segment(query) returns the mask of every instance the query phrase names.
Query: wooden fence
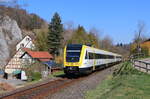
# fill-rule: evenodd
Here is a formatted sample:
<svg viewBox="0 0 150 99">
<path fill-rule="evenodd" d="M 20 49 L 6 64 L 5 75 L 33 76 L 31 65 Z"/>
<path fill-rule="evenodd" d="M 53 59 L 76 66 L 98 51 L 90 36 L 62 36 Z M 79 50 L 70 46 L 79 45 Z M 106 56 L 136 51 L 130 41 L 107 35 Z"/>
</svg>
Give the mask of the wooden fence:
<svg viewBox="0 0 150 99">
<path fill-rule="evenodd" d="M 134 67 L 139 70 L 145 72 L 150 73 L 150 63 L 138 60 L 132 60 Z"/>
</svg>

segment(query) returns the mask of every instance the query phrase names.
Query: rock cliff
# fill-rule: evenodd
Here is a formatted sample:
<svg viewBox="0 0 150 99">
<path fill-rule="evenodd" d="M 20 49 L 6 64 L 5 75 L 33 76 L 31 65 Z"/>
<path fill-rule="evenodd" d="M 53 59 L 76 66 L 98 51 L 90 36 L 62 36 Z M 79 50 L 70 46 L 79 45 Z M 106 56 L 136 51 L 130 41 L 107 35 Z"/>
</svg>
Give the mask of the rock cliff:
<svg viewBox="0 0 150 99">
<path fill-rule="evenodd" d="M 4 17 L 0 16 L 0 68 L 6 64 L 13 52 L 13 48 L 15 48 L 15 46 L 17 43 L 18 42 L 22 39 L 22 34 L 21 30 L 18 26 L 16 21 L 11 19 L 9 18 L 11 17 L 6 16 Z"/>
</svg>

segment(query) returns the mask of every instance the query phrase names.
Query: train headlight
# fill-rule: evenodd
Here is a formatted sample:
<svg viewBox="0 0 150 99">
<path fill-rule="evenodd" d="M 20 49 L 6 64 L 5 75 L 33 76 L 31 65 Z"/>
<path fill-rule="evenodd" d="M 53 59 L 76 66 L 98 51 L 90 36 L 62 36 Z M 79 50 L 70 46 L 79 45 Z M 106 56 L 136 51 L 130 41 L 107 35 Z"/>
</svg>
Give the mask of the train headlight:
<svg viewBox="0 0 150 99">
<path fill-rule="evenodd" d="M 73 67 L 70 67 L 70 70 L 73 70 Z"/>
</svg>

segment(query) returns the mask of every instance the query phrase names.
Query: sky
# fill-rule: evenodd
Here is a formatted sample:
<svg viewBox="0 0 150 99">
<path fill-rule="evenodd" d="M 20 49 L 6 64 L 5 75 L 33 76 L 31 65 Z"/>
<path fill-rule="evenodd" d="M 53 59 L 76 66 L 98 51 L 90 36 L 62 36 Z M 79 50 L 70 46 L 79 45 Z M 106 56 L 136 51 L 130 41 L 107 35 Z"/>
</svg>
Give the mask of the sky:
<svg viewBox="0 0 150 99">
<path fill-rule="evenodd" d="M 19 4 L 25 4 L 29 5 L 23 8 L 27 10 L 30 13 L 35 13 L 47 21 L 50 22 L 51 19 L 54 13 L 57 12 L 60 14 L 63 23 L 72 22 L 77 26 L 80 24 L 80 25 L 84 26 L 87 31 L 91 29 L 91 28 L 95 28 L 99 30 L 100 36 L 100 38 L 105 36 L 109 36 L 113 39 L 113 43 L 117 44 L 118 43 L 130 43 L 133 39 L 135 34 L 135 30 L 137 30 L 137 26 L 138 22 L 144 22 L 146 25 L 146 32 L 142 35 L 147 35 L 145 36 L 150 37 L 150 31 L 149 33 L 150 23 L 150 0 L 20 0 Z"/>
</svg>

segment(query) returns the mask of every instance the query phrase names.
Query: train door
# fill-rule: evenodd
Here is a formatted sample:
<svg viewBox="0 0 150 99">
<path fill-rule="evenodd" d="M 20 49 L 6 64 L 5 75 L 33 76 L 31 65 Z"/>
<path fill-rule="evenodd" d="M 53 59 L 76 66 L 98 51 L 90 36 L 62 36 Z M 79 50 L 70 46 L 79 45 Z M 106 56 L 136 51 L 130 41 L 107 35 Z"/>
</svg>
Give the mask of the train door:
<svg viewBox="0 0 150 99">
<path fill-rule="evenodd" d="M 94 54 L 92 50 L 90 51 L 88 51 L 89 59 L 89 65 L 92 70 L 95 70 L 94 59 Z"/>
<path fill-rule="evenodd" d="M 113 62 L 117 62 L 117 58 L 118 57 L 114 56 L 114 60 L 116 61 Z"/>
<path fill-rule="evenodd" d="M 85 56 L 84 63 L 84 67 L 90 67 L 90 63 L 88 51 L 86 51 Z"/>
</svg>

